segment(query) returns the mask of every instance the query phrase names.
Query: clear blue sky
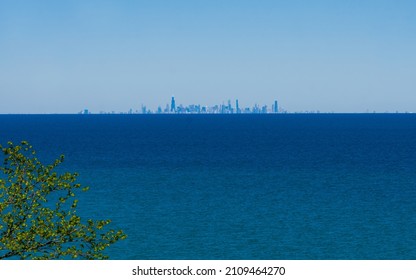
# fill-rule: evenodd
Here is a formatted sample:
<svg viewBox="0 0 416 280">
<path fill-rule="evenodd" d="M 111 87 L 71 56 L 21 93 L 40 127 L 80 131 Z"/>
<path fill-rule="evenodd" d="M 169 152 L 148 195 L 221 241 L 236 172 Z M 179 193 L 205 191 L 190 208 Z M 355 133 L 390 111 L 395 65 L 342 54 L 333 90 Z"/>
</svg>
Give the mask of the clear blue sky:
<svg viewBox="0 0 416 280">
<path fill-rule="evenodd" d="M 173 94 L 179 104 L 200 103 L 204 105 L 216 104 L 239 98 L 241 106 L 257 103 L 271 105 L 276 98 L 287 111 L 357 112 L 374 111 L 416 111 L 416 1 L 352 0 L 335 1 L 265 0 L 245 1 L 241 0 L 109 1 L 37 1 L 1 0 L 0 8 L 0 113 L 74 113 L 86 108 L 92 111 L 123 111 L 140 108 L 142 103 L 153 109 L 158 105 L 166 106 Z"/>
</svg>

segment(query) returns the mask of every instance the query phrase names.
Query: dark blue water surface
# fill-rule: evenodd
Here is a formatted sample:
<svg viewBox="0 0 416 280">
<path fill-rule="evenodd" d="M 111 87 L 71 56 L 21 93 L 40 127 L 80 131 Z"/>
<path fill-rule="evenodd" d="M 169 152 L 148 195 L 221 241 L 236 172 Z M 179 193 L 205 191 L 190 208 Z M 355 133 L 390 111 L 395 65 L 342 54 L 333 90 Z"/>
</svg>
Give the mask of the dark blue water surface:
<svg viewBox="0 0 416 280">
<path fill-rule="evenodd" d="M 79 214 L 85 217 L 113 219 L 112 227 L 123 229 L 129 237 L 108 250 L 111 259 L 416 259 L 416 114 L 283 114 L 276 115 L 0 115 L 0 142 L 28 140 L 37 149 L 39 158 L 47 163 L 61 154 L 67 155 L 63 169 L 80 173 L 79 182 L 91 186 L 89 192 L 80 194 Z"/>
</svg>

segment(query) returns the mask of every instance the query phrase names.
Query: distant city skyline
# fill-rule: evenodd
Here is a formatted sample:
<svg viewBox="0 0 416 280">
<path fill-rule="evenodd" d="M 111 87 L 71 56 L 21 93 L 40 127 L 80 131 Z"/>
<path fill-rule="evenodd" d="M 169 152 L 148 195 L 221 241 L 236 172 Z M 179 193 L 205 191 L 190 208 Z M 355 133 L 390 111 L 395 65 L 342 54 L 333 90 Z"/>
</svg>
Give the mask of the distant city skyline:
<svg viewBox="0 0 416 280">
<path fill-rule="evenodd" d="M 54 1 L 50 0 L 38 1 L 22 0 L 18 1 L 0 1 L 0 114 L 17 113 L 73 113 L 87 107 L 92 112 L 123 112 L 143 103 L 149 108 L 158 108 L 160 102 L 173 95 L 183 104 L 221 104 L 238 98 L 241 105 L 270 104 L 276 97 L 287 112 L 349 112 L 354 113 L 375 112 L 416 112 L 416 16 L 416 2 L 408 0 L 395 1 L 379 0 L 358 1 L 306 0 L 284 1 L 271 0 L 211 1 L 206 0 L 102 1 L 92 0 Z"/>
<path fill-rule="evenodd" d="M 141 104 L 140 110 L 131 108 L 127 111 L 115 112 L 117 111 L 105 111 L 93 112 L 86 108 L 78 112 L 78 114 L 114 114 L 118 113 L 127 114 L 253 114 L 286 113 L 286 111 L 279 106 L 277 100 L 274 100 L 270 107 L 266 104 L 262 105 L 257 104 L 241 107 L 238 99 L 234 100 L 234 107 L 231 100 L 228 100 L 225 105 L 223 101 L 221 104 L 209 105 L 193 104 L 183 105 L 181 102 L 178 106 L 174 96 L 172 96 L 170 102 L 163 107 L 159 104 L 156 109 L 147 107 L 145 104 Z"/>
</svg>

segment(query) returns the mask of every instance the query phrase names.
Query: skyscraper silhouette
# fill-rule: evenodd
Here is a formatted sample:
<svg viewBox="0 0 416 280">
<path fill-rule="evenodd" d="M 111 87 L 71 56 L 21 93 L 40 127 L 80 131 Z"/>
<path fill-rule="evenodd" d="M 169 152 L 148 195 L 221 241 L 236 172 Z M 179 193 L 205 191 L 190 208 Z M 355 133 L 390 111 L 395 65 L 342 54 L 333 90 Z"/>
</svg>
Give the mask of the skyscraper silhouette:
<svg viewBox="0 0 416 280">
<path fill-rule="evenodd" d="M 171 106 L 170 111 L 172 112 L 176 112 L 176 108 L 174 96 L 172 96 L 171 102 Z"/>
</svg>

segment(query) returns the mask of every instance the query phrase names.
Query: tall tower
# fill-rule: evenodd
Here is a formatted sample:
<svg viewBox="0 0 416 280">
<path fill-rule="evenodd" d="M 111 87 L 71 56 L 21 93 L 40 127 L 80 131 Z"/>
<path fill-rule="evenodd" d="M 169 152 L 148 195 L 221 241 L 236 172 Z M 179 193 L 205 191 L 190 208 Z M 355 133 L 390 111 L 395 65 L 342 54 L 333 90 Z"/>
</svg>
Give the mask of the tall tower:
<svg viewBox="0 0 416 280">
<path fill-rule="evenodd" d="M 278 113 L 278 103 L 276 99 L 274 102 L 274 113 Z"/>
<path fill-rule="evenodd" d="M 238 99 L 236 99 L 236 112 L 237 114 L 240 113 L 239 104 Z"/>
<path fill-rule="evenodd" d="M 171 102 L 171 106 L 170 111 L 172 112 L 176 112 L 176 108 L 174 96 L 172 96 Z"/>
</svg>

